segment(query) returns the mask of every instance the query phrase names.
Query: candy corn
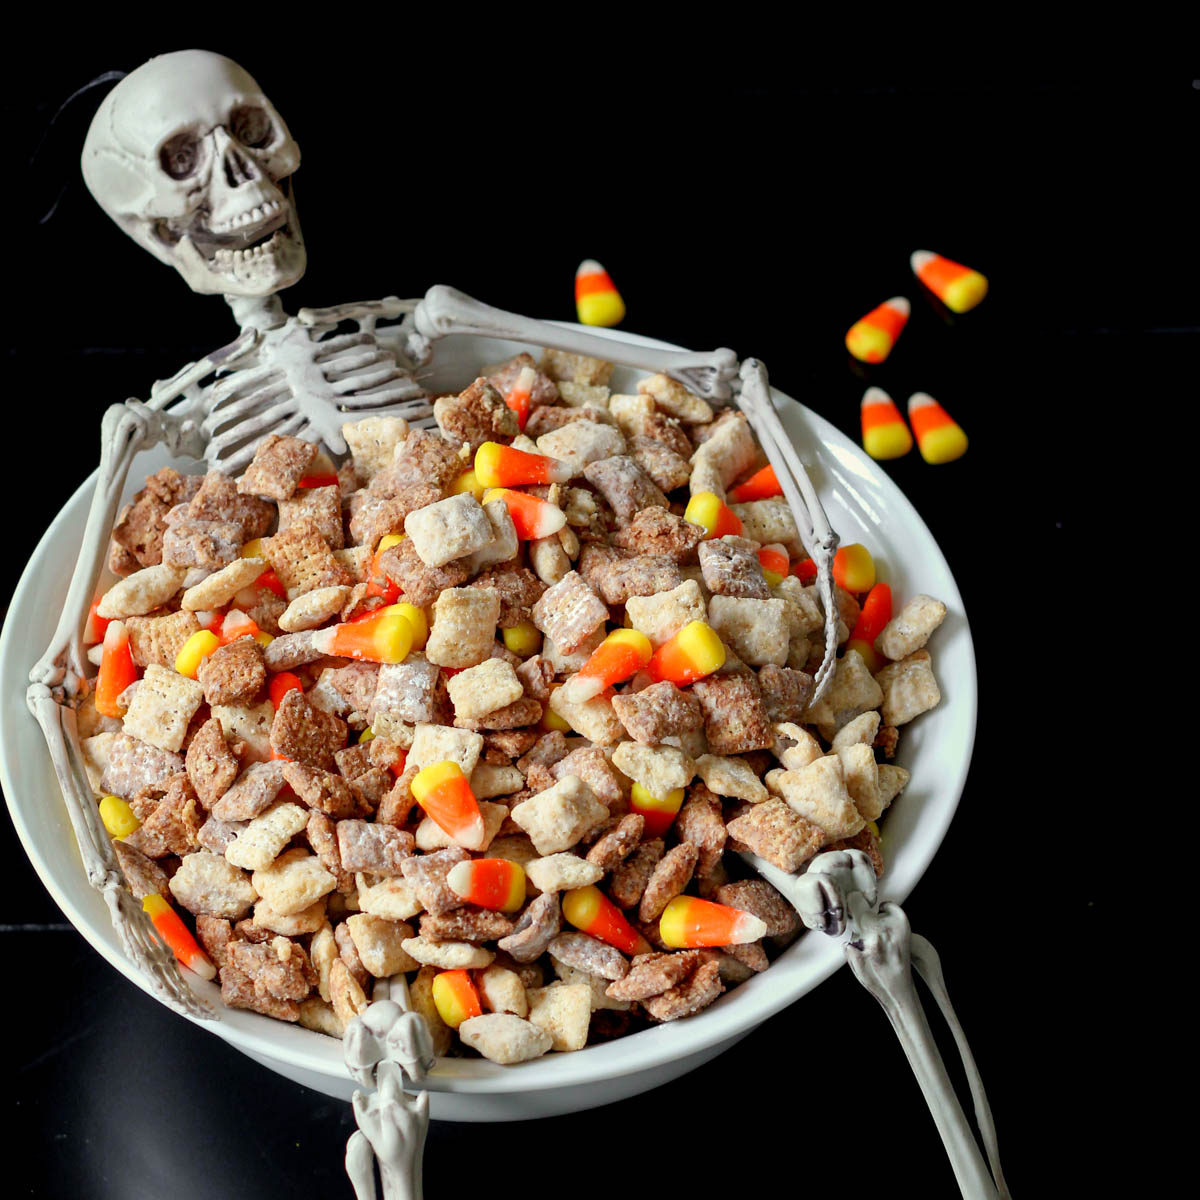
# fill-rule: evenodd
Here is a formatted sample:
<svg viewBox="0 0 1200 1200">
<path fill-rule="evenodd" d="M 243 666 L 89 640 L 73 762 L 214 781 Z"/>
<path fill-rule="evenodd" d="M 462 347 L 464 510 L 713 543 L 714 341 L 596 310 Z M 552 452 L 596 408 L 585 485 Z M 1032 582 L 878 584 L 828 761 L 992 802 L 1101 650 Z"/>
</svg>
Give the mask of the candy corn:
<svg viewBox="0 0 1200 1200">
<path fill-rule="evenodd" d="M 178 653 L 175 662 L 175 671 L 192 679 L 196 679 L 199 666 L 204 659 L 221 647 L 223 641 L 211 630 L 203 629 L 191 634 Z"/>
<path fill-rule="evenodd" d="M 407 616 L 398 610 L 399 606 L 393 605 L 375 611 L 356 621 L 343 623 L 314 632 L 312 644 L 322 654 L 380 663 L 398 663 L 403 661 L 412 647 L 414 629 Z"/>
<path fill-rule="evenodd" d="M 653 647 L 645 635 L 631 628 L 623 628 L 611 632 L 592 653 L 581 669 L 564 684 L 564 699 L 573 704 L 582 703 L 592 699 L 608 688 L 631 677 L 648 663 L 653 653 Z"/>
<path fill-rule="evenodd" d="M 537 653 L 542 645 L 542 634 L 530 620 L 525 620 L 514 626 L 502 629 L 501 632 L 505 647 L 511 652 L 522 658 L 527 658 Z"/>
<path fill-rule="evenodd" d="M 895 403 L 885 391 L 876 387 L 866 389 L 861 404 L 862 444 L 867 453 L 876 460 L 889 460 L 906 455 L 913 446 L 913 439 Z"/>
<path fill-rule="evenodd" d="M 483 908 L 511 912 L 520 908 L 524 902 L 526 893 L 526 880 L 524 871 L 520 864 L 500 858 L 482 858 L 457 863 L 446 876 L 447 886 L 467 902 Z"/>
<path fill-rule="evenodd" d="M 683 687 L 715 671 L 723 665 L 726 657 L 725 649 L 717 633 L 708 624 L 693 620 L 654 652 L 647 665 L 648 673 L 655 682 L 667 680 Z"/>
<path fill-rule="evenodd" d="M 790 574 L 798 578 L 807 586 L 815 582 L 818 574 L 817 566 L 811 558 L 793 561 L 791 565 Z"/>
<path fill-rule="evenodd" d="M 887 662 L 874 647 L 875 640 L 892 617 L 892 598 L 890 586 L 880 581 L 871 588 L 862 605 L 858 619 L 847 643 L 847 650 L 856 649 L 873 675 L 877 673 Z"/>
<path fill-rule="evenodd" d="M 503 500 L 513 521 L 518 538 L 522 540 L 536 540 L 558 532 L 566 523 L 566 516 L 559 507 L 526 493 L 502 488 L 492 488 L 485 492 L 482 503 L 486 504 L 498 499 Z"/>
<path fill-rule="evenodd" d="M 681 894 L 669 902 L 660 917 L 659 932 L 663 942 L 672 949 L 710 947 L 744 944 L 758 940 L 766 934 L 767 927 L 764 921 L 750 913 L 728 906 Z"/>
<path fill-rule="evenodd" d="M 122 621 L 111 620 L 105 632 L 101 662 L 95 688 L 95 706 L 100 715 L 120 718 L 123 714 L 116 702 L 125 689 L 138 678 L 138 670 L 132 658 L 128 634 Z"/>
<path fill-rule="evenodd" d="M 988 281 L 982 274 L 935 253 L 924 250 L 916 250 L 911 256 L 910 261 L 912 269 L 920 281 L 948 308 L 955 313 L 965 313 L 979 304 L 986 296 L 988 289 Z"/>
<path fill-rule="evenodd" d="M 589 259 L 583 261 L 577 269 L 575 279 L 575 294 L 578 319 L 581 324 L 606 327 L 616 326 L 626 315 L 625 304 L 607 272 L 599 262 Z"/>
<path fill-rule="evenodd" d="M 96 597 L 92 602 L 84 629 L 83 644 L 87 646 L 101 644 L 111 619 L 101 618 L 96 611 L 102 597 Z"/>
<path fill-rule="evenodd" d="M 486 488 L 502 488 L 567 482 L 572 477 L 572 469 L 569 464 L 548 456 L 524 451 L 493 442 L 484 442 L 476 453 L 474 463 L 474 472 L 478 481 Z"/>
<path fill-rule="evenodd" d="M 715 493 L 703 491 L 691 496 L 684 513 L 685 520 L 704 527 L 706 531 L 706 540 L 710 538 L 719 538 L 726 535 L 741 535 L 743 531 L 743 523 Z"/>
<path fill-rule="evenodd" d="M 431 819 L 458 844 L 467 849 L 482 850 L 486 834 L 478 803 L 460 766 L 452 761 L 445 761 L 425 767 L 417 773 L 411 784 L 412 795 Z"/>
<path fill-rule="evenodd" d="M 254 620 L 241 610 L 232 609 L 224 617 L 216 633 L 221 645 L 226 645 L 244 636 L 251 636 L 262 645 L 266 646 L 273 640 L 272 636 L 261 631 Z"/>
<path fill-rule="evenodd" d="M 98 808 L 101 819 L 108 833 L 115 838 L 125 838 L 137 830 L 142 823 L 133 812 L 127 801 L 114 795 L 107 795 L 100 800 Z"/>
<path fill-rule="evenodd" d="M 393 606 L 397 612 L 408 620 L 413 629 L 412 649 L 423 650 L 426 644 L 429 633 L 428 620 L 424 610 L 408 602 L 402 602 Z"/>
<path fill-rule="evenodd" d="M 768 584 L 773 587 L 778 585 L 789 572 L 789 562 L 786 550 L 782 544 L 771 544 L 763 547 L 758 551 L 757 556 Z"/>
<path fill-rule="evenodd" d="M 273 706 L 278 709 L 282 703 L 284 697 L 288 692 L 293 690 L 303 692 L 303 685 L 299 678 L 291 672 L 279 672 L 271 677 L 268 688 L 269 697 Z"/>
<path fill-rule="evenodd" d="M 444 1023 L 456 1030 L 462 1022 L 473 1017 L 481 1016 L 483 1011 L 478 993 L 466 969 L 438 971 L 432 982 L 431 991 L 434 1004 Z"/>
<path fill-rule="evenodd" d="M 854 357 L 860 361 L 873 364 L 883 362 L 891 352 L 910 315 L 910 303 L 905 297 L 899 296 L 885 301 L 852 325 L 845 338 L 846 347 Z"/>
<path fill-rule="evenodd" d="M 297 483 L 296 489 L 308 489 L 329 486 L 335 486 L 339 483 L 337 474 L 333 472 L 320 472 L 303 476 Z"/>
<path fill-rule="evenodd" d="M 556 731 L 568 734 L 572 731 L 569 723 L 552 709 L 547 702 L 543 707 L 543 713 L 541 724 L 544 729 L 551 732 Z M 551 685 L 550 692 L 551 696 L 557 688 L 563 686 L 560 684 Z"/>
<path fill-rule="evenodd" d="M 674 789 L 661 799 L 654 796 L 641 783 L 633 782 L 631 790 L 630 810 L 642 815 L 644 819 L 644 837 L 649 838 L 661 836 L 672 824 L 683 803 L 685 796 L 685 788 Z"/>
<path fill-rule="evenodd" d="M 875 582 L 875 565 L 872 557 L 866 546 L 856 543 L 839 546 L 835 554 L 832 567 L 832 574 L 835 583 L 846 591 L 855 594 L 859 594 L 869 591 Z"/>
<path fill-rule="evenodd" d="M 954 461 L 964 454 L 968 445 L 967 436 L 961 428 L 932 397 L 924 393 L 917 393 L 909 397 L 908 414 L 917 442 L 920 453 L 926 462 L 937 465 Z"/>
<path fill-rule="evenodd" d="M 768 465 L 758 471 L 728 493 L 729 499 L 736 503 L 745 503 L 780 496 L 784 493 L 772 465 Z"/>
<path fill-rule="evenodd" d="M 216 975 L 216 968 L 203 952 L 178 914 L 161 895 L 154 893 L 143 898 L 143 909 L 150 918 L 157 932 L 181 963 L 203 979 L 212 980 Z"/>
<path fill-rule="evenodd" d="M 456 477 L 449 487 L 449 494 L 453 495 L 468 492 L 474 495 L 477 501 L 481 499 L 486 487 L 478 478 L 475 470 L 468 470 Z"/>
<path fill-rule="evenodd" d="M 562 911 L 568 922 L 576 928 L 615 947 L 628 955 L 647 953 L 651 948 L 645 938 L 632 928 L 620 910 L 596 886 L 587 886 L 566 891 L 562 898 Z"/>
<path fill-rule="evenodd" d="M 531 411 L 531 394 L 536 381 L 537 374 L 533 367 L 523 367 L 505 399 L 507 406 L 516 414 L 519 429 L 524 430 Z"/>
</svg>

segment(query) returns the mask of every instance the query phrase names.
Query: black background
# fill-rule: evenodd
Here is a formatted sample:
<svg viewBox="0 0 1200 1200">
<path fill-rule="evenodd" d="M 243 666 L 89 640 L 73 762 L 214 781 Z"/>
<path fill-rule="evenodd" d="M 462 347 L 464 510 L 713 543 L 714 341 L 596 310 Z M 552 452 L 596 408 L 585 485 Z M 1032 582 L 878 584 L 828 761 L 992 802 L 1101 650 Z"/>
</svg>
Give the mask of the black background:
<svg viewBox="0 0 1200 1200">
<path fill-rule="evenodd" d="M 1105 78 L 1068 70 L 965 73 L 937 56 L 910 72 L 782 73 L 768 89 L 733 71 L 716 84 L 655 49 L 621 69 L 564 41 L 541 47 L 502 40 L 447 72 L 359 44 L 359 66 L 332 66 L 313 45 L 285 70 L 278 54 L 210 40 L 257 75 L 304 149 L 295 193 L 309 250 L 308 274 L 284 299 L 289 308 L 420 292 L 441 281 L 515 311 L 569 320 L 576 262 L 594 256 L 608 267 L 628 305 L 627 329 L 702 349 L 724 344 L 768 363 L 774 383 L 855 436 L 864 384 L 935 394 L 971 435 L 961 462 L 930 468 L 914 453 L 885 467 L 931 526 L 963 590 L 980 669 L 980 721 L 972 771 L 953 828 L 905 911 L 941 951 L 950 988 L 990 1093 L 1008 1179 L 1016 1195 L 1099 1194 L 1111 1185 L 1115 1151 L 1098 1140 L 1112 1113 L 1110 1076 L 1129 1039 L 1113 1032 L 1112 915 L 1102 880 L 1113 844 L 1096 726 L 1114 715 L 1086 628 L 1098 603 L 1080 533 L 1109 521 L 1112 494 L 1089 477 L 1092 466 L 1136 460 L 1168 438 L 1166 396 L 1190 390 L 1198 340 L 1190 167 L 1200 95 L 1190 74 Z M 7 895 L 0 945 L 12 979 L 2 1051 L 6 1129 L 22 1147 L 14 1195 L 104 1197 L 349 1196 L 341 1165 L 350 1107 L 290 1084 L 157 1005 L 102 962 L 56 910 L 4 821 L 0 841 Z M 673 1084 L 616 1106 L 528 1125 L 433 1125 L 425 1161 L 430 1195 L 452 1195 L 488 1180 L 586 1197 L 695 1189 L 906 1187 L 932 1197 L 957 1194 L 939 1140 L 883 1013 L 845 970 L 719 1059 Z M 25 167 L 61 100 L 103 69 L 126 68 L 189 39 L 120 49 L 76 37 L 69 53 L 17 62 L 6 80 L 4 121 L 17 132 L 5 226 L 10 235 L 4 340 L 9 414 L 26 413 L 23 439 L 8 441 L 8 476 L 35 516 L 7 527 L 5 598 L 53 510 L 95 466 L 99 414 L 230 338 L 234 326 L 220 298 L 199 296 L 115 229 L 80 185 L 76 159 L 94 100 L 65 113 L 29 168 Z M 932 248 L 986 272 L 993 291 L 973 314 L 940 315 L 911 277 L 906 260 L 914 247 Z M 913 319 L 886 365 L 852 370 L 841 339 L 854 319 L 897 292 L 913 298 Z M 1105 669 L 1134 663 L 1132 613 L 1109 619 Z M 68 182 L 52 220 L 37 223 Z"/>
</svg>

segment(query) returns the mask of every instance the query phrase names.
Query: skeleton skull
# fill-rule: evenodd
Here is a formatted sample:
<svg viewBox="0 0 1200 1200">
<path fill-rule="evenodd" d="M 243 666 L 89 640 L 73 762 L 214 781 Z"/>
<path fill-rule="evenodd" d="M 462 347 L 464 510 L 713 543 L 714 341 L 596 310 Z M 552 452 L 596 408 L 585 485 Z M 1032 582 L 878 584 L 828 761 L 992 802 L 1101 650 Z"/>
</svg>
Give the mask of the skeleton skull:
<svg viewBox="0 0 1200 1200">
<path fill-rule="evenodd" d="M 264 297 L 296 282 L 304 272 L 306 255 L 291 197 L 290 177 L 300 163 L 300 151 L 283 121 L 251 76 L 230 59 L 194 49 L 156 57 L 124 78 L 104 99 L 89 129 L 82 157 L 84 179 L 95 199 L 123 230 L 162 261 L 176 268 L 195 292 Z"/>
</svg>

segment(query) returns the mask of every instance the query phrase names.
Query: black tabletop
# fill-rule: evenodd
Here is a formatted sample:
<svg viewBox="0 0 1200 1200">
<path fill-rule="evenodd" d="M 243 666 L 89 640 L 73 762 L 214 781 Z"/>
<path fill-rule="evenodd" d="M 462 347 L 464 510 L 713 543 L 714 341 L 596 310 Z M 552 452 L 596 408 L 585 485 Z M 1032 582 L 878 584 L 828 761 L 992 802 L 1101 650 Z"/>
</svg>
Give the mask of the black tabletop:
<svg viewBox="0 0 1200 1200">
<path fill-rule="evenodd" d="M 941 952 L 951 993 L 989 1090 L 1007 1175 L 1016 1195 L 1096 1194 L 1105 1175 L 1099 1156 L 1062 1151 L 1061 1122 L 1099 1118 L 1107 1102 L 1094 1062 L 1107 914 L 1093 793 L 1096 693 L 1083 664 L 1079 527 L 1099 501 L 1081 494 L 1084 449 L 1109 412 L 1099 399 L 1152 371 L 1170 387 L 1197 353 L 1197 309 L 1182 276 L 1187 201 L 1172 146 L 1197 117 L 1193 80 L 989 77 L 950 85 L 851 77 L 770 90 L 680 83 L 653 71 L 610 78 L 602 98 L 575 84 L 569 97 L 487 76 L 425 77 L 414 92 L 384 71 L 332 71 L 312 57 L 294 69 L 223 46 L 259 77 L 304 149 L 295 189 L 310 255 L 307 276 L 283 299 L 289 308 L 420 292 L 437 281 L 530 316 L 573 319 L 572 272 L 584 256 L 603 261 L 629 305 L 625 328 L 700 349 L 724 345 L 765 360 L 774 383 L 856 438 L 863 387 L 934 394 L 969 432 L 971 448 L 959 462 L 933 468 L 914 453 L 884 467 L 930 525 L 961 587 L 979 658 L 980 711 L 973 767 L 946 841 L 904 909 Z M 352 1124 L 349 1106 L 288 1082 L 161 1007 L 111 969 L 68 924 L 33 873 L 6 818 L 0 840 L 8 897 L 0 941 L 10 981 L 3 1051 L 7 1131 L 19 1148 L 20 1195 L 95 1198 L 349 1196 L 341 1159 Z M 573 1197 L 753 1189 L 781 1179 L 803 1189 L 903 1183 L 934 1197 L 957 1193 L 933 1123 L 884 1014 L 846 969 L 722 1056 L 672 1084 L 616 1105 L 530 1124 L 432 1124 L 425 1164 L 431 1196 L 488 1186 L 565 1189 Z M 234 324 L 220 298 L 199 296 L 117 231 L 79 184 L 73 161 L 95 99 L 66 110 L 39 151 L 8 222 L 18 244 L 4 333 L 10 406 L 35 400 L 42 406 L 29 430 L 55 445 L 51 461 L 9 443 L 8 468 L 18 487 L 53 490 L 28 521 L 9 526 L 8 589 L 58 503 L 96 464 L 100 412 L 229 339 Z M 73 57 L 11 79 L 6 107 L 31 155 L 59 102 L 97 73 L 147 56 L 77 46 Z M 912 279 L 907 255 L 923 246 L 984 271 L 993 286 L 980 308 L 959 318 L 939 309 Z M 896 293 L 913 299 L 913 316 L 892 357 L 875 369 L 852 363 L 841 340 L 852 321 Z M 1041 886 L 1066 860 L 1068 886 Z M 330 102 L 351 88 L 363 106 Z"/>
</svg>

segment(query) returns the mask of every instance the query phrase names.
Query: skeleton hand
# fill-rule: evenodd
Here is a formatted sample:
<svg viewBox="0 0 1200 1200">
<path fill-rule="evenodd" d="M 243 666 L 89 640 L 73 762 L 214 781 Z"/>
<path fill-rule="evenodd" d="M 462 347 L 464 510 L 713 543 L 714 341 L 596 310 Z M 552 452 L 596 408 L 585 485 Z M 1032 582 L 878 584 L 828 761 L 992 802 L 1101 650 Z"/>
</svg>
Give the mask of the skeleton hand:
<svg viewBox="0 0 1200 1200">
<path fill-rule="evenodd" d="M 846 931 L 848 924 L 854 925 L 861 914 L 874 908 L 877 900 L 877 883 L 874 869 L 869 859 L 861 850 L 827 852 L 813 859 L 805 875 L 797 880 L 793 902 L 806 927 L 837 937 Z"/>
</svg>

